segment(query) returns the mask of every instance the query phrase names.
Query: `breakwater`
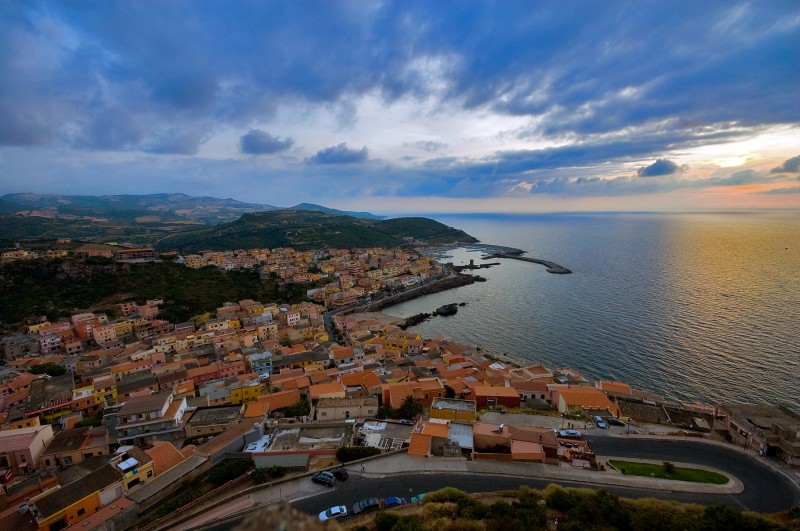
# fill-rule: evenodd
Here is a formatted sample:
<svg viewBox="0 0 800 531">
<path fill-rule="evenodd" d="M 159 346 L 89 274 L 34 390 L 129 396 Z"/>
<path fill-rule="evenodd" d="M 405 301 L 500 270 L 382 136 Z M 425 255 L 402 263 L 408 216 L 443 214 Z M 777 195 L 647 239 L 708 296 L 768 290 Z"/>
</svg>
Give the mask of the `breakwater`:
<svg viewBox="0 0 800 531">
<path fill-rule="evenodd" d="M 496 253 L 486 257 L 487 259 L 492 258 L 506 258 L 530 262 L 545 265 L 547 272 L 555 274 L 572 274 L 571 270 L 553 262 L 545 260 L 520 256 L 516 254 L 500 253 Z"/>
</svg>

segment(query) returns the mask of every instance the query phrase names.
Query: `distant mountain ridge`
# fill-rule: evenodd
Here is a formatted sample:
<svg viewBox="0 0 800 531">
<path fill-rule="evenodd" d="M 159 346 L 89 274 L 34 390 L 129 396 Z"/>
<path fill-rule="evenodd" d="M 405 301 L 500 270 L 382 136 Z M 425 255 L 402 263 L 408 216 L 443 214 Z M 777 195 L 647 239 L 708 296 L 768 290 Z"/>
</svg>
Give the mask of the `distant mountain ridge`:
<svg viewBox="0 0 800 531">
<path fill-rule="evenodd" d="M 274 211 L 243 215 L 239 220 L 225 224 L 170 234 L 157 242 L 158 248 L 175 248 L 185 252 L 195 252 L 206 249 L 222 250 L 288 247 L 303 250 L 326 247 L 344 248 L 365 247 L 396 247 L 412 243 L 435 244 L 461 242 L 470 243 L 479 241 L 464 232 L 427 218 L 399 218 L 384 220 L 367 219 L 307 210 L 282 209 Z"/>
<path fill-rule="evenodd" d="M 307 203 L 302 203 L 288 208 L 291 210 L 297 210 L 314 211 L 337 215 L 344 215 L 358 218 L 373 219 L 377 220 L 386 219 L 386 216 L 381 216 L 373 214 L 369 212 L 345 211 L 330 208 L 315 204 Z"/>
<path fill-rule="evenodd" d="M 0 248 L 6 248 L 20 242 L 44 242 L 61 238 L 70 238 L 85 242 L 156 246 L 190 252 L 206 249 L 270 248 L 290 246 L 299 249 L 326 247 L 393 247 L 415 242 L 430 244 L 478 241 L 466 233 L 426 218 L 406 218 L 386 219 L 368 212 L 349 212 L 303 202 L 290 208 L 284 208 L 210 197 L 194 197 L 183 194 L 118 195 L 99 196 L 16 193 L 0 197 Z"/>
<path fill-rule="evenodd" d="M 235 220 L 244 213 L 277 210 L 276 206 L 242 202 L 232 199 L 222 199 L 211 197 L 195 197 L 180 193 L 167 193 L 140 195 L 104 195 L 100 196 L 18 193 L 3 195 L 0 200 L 25 207 L 18 210 L 24 215 L 68 219 L 75 219 L 75 217 L 125 219 L 133 220 L 150 216 L 157 216 L 156 221 L 192 221 L 207 224 L 222 223 Z"/>
</svg>

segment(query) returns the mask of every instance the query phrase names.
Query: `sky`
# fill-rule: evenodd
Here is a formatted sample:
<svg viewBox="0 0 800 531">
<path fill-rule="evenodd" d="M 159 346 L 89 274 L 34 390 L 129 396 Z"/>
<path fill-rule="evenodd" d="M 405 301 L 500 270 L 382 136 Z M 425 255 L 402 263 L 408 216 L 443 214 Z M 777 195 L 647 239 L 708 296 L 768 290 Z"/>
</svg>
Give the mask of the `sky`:
<svg viewBox="0 0 800 531">
<path fill-rule="evenodd" d="M 796 0 L 745 2 L 733 0 L 690 1 L 405 1 L 80 0 L 70 1 L 0 0 L 0 194 L 21 192 L 94 195 L 178 192 L 280 206 L 309 202 L 337 208 L 385 213 L 422 212 L 533 212 L 587 210 L 706 210 L 752 208 L 800 208 L 800 4 Z"/>
</svg>

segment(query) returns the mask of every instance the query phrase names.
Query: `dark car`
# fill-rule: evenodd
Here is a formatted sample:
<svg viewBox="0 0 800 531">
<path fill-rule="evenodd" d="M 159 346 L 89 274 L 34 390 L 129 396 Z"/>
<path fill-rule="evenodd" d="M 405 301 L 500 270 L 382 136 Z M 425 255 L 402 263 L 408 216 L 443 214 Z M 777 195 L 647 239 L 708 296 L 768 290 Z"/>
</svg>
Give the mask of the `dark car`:
<svg viewBox="0 0 800 531">
<path fill-rule="evenodd" d="M 335 477 L 337 480 L 341 481 L 345 481 L 348 477 L 348 472 L 346 468 L 342 467 L 338 467 L 330 471 Z"/>
<path fill-rule="evenodd" d="M 622 421 L 614 417 L 609 417 L 605 420 L 607 420 L 608 424 L 615 426 L 620 426 L 624 427 L 626 424 Z"/>
<path fill-rule="evenodd" d="M 329 487 L 333 487 L 336 482 L 336 478 L 332 473 L 324 471 L 315 473 L 311 476 L 312 482 L 319 483 L 325 485 Z"/>
<path fill-rule="evenodd" d="M 388 509 L 395 507 L 399 507 L 407 504 L 406 499 L 398 497 L 388 497 L 384 499 L 384 508 Z"/>
<path fill-rule="evenodd" d="M 360 501 L 354 504 L 352 510 L 352 514 L 356 515 L 378 510 L 381 508 L 381 501 L 377 498 L 368 498 Z"/>
</svg>

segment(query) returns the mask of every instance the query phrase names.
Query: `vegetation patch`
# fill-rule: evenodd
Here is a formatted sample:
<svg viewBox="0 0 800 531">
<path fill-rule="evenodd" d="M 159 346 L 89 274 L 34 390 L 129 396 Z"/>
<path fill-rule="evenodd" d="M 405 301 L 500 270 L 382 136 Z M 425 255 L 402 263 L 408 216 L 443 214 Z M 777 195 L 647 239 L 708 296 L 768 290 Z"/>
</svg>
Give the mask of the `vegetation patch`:
<svg viewBox="0 0 800 531">
<path fill-rule="evenodd" d="M 336 455 L 338 460 L 344 463 L 366 458 L 381 454 L 380 450 L 376 448 L 367 446 L 350 446 L 348 447 L 342 447 L 337 450 Z"/>
<path fill-rule="evenodd" d="M 421 510 L 415 507 L 402 513 L 387 516 L 388 512 L 374 516 L 371 525 L 362 525 L 357 528 L 367 530 L 471 531 L 562 530 L 613 529 L 633 531 L 677 530 L 694 531 L 707 531 L 721 529 L 752 530 L 772 530 L 781 528 L 779 524 L 759 514 L 744 512 L 726 505 L 704 506 L 652 499 L 626 500 L 602 490 L 565 488 L 557 485 L 549 485 L 544 491 L 538 491 L 524 486 L 500 500 L 485 501 L 453 488 L 448 488 L 429 493 L 425 496 Z"/>
<path fill-rule="evenodd" d="M 610 460 L 609 463 L 622 473 L 626 475 L 652 477 L 663 479 L 715 484 L 728 484 L 729 478 L 721 474 L 715 472 L 699 469 L 678 467 L 668 462 L 661 464 L 656 464 L 633 462 L 617 460 Z"/>
</svg>

